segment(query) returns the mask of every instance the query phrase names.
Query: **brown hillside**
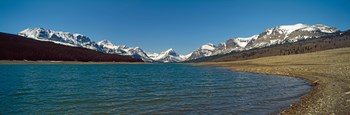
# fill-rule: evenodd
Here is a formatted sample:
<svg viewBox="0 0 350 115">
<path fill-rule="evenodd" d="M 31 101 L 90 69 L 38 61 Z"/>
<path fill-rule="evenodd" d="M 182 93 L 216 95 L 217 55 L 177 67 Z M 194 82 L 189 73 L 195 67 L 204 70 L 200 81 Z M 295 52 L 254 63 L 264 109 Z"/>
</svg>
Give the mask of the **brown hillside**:
<svg viewBox="0 0 350 115">
<path fill-rule="evenodd" d="M 212 61 L 216 62 L 229 61 L 233 61 L 242 60 L 253 59 L 263 57 L 273 56 L 284 55 L 298 54 L 307 53 L 326 50 L 346 47 L 350 47 L 350 31 L 348 31 L 341 34 L 342 35 L 323 37 L 321 38 L 309 39 L 293 43 L 289 43 L 285 44 L 272 46 L 264 48 L 248 50 L 246 51 L 239 52 L 228 54 L 221 56 L 214 57 L 210 59 L 203 61 Z"/>
<path fill-rule="evenodd" d="M 123 56 L 115 54 L 107 54 L 83 48 L 67 46 L 44 41 L 40 41 L 16 35 L 3 33 L 0 32 L 0 60 L 34 60 L 32 61 L 41 60 L 64 61 L 79 61 L 86 62 L 90 61 L 97 62 L 142 62 L 142 59 L 134 59 L 129 56 Z"/>
</svg>

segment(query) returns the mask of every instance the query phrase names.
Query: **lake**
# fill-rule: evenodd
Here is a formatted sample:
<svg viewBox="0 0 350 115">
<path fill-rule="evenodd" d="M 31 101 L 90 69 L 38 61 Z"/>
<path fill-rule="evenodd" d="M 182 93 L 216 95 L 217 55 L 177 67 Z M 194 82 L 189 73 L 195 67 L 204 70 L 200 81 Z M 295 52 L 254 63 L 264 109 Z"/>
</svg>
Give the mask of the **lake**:
<svg viewBox="0 0 350 115">
<path fill-rule="evenodd" d="M 231 71 L 222 67 L 194 66 L 186 64 L 14 64 L 12 65 L 0 65 L 0 114 L 110 114 L 266 114 L 279 112 L 298 100 L 303 95 L 312 89 L 308 82 L 304 80 L 290 77 L 266 75 Z"/>
</svg>

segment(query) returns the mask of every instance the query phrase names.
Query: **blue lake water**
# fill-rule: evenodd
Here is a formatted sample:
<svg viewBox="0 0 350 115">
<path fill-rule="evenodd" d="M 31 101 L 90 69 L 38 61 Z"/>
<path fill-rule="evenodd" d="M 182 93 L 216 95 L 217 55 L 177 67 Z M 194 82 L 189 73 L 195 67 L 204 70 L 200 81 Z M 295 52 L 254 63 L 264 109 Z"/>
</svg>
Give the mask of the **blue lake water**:
<svg viewBox="0 0 350 115">
<path fill-rule="evenodd" d="M 86 114 L 180 114 L 267 114 L 277 112 L 295 102 L 312 88 L 307 81 L 300 79 L 288 77 L 265 75 L 249 73 L 236 72 L 220 67 L 194 66 L 183 64 L 105 64 L 98 65 L 80 64 L 24 64 L 22 65 L 0 65 L 0 114 Z"/>
</svg>

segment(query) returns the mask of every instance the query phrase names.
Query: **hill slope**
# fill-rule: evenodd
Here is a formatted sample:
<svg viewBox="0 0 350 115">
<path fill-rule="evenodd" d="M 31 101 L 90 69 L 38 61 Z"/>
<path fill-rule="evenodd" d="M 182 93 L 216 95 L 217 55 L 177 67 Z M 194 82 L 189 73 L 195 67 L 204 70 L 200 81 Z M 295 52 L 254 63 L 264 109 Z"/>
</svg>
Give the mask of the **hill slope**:
<svg viewBox="0 0 350 115">
<path fill-rule="evenodd" d="M 0 33 L 0 60 L 42 60 L 65 61 L 81 61 L 85 62 L 89 61 L 100 62 L 142 62 L 142 59 L 134 59 L 129 56 L 123 56 L 115 54 L 107 54 L 80 47 L 73 47 L 64 45 L 56 44 L 51 42 L 41 41 L 26 38 L 21 36 L 3 33 Z"/>
<path fill-rule="evenodd" d="M 273 45 L 268 47 L 252 49 L 239 52 L 232 52 L 227 54 L 221 55 L 212 56 L 203 58 L 201 58 L 194 60 L 189 61 L 191 62 L 198 62 L 213 61 L 217 62 L 226 61 L 231 61 L 244 60 L 257 58 L 264 57 L 273 56 L 284 55 L 299 54 L 312 52 L 325 50 L 338 48 L 349 47 L 350 47 L 350 31 L 347 31 L 339 35 L 330 36 L 311 39 L 307 39 L 298 41 L 299 42 L 281 44 Z"/>
<path fill-rule="evenodd" d="M 221 55 L 232 52 L 236 52 L 248 50 L 253 49 L 268 47 L 274 45 L 297 42 L 301 40 L 318 38 L 323 37 L 338 35 L 342 32 L 341 31 L 333 27 L 328 26 L 320 24 L 310 25 L 306 24 L 302 24 L 298 24 L 290 25 L 282 25 L 267 29 L 259 34 L 254 35 L 250 37 L 246 37 L 244 38 L 240 37 L 236 37 L 228 40 L 222 43 L 217 46 L 211 44 L 210 50 L 203 50 L 202 46 L 193 52 L 191 56 L 187 59 L 188 61 L 201 58 L 211 56 Z"/>
</svg>

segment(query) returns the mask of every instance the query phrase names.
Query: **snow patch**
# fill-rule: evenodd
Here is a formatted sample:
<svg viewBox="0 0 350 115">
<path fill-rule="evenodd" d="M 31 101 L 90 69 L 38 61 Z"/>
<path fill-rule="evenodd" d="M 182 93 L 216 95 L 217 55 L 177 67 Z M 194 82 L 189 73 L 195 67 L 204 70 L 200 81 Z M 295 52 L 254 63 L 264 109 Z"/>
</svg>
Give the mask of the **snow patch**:
<svg viewBox="0 0 350 115">
<path fill-rule="evenodd" d="M 209 44 L 202 45 L 200 48 L 200 49 L 205 50 L 214 50 L 215 48 L 215 46 L 211 43 L 207 43 Z"/>
<path fill-rule="evenodd" d="M 300 24 L 291 25 L 287 25 L 279 26 L 279 29 L 285 30 L 283 31 L 287 34 L 289 34 L 295 31 L 296 30 L 303 28 L 308 27 L 308 25 L 302 24 L 298 23 Z"/>
<path fill-rule="evenodd" d="M 258 38 L 258 35 L 253 35 L 253 36 L 245 38 L 243 38 L 239 37 L 234 39 L 234 42 L 238 45 L 240 45 L 238 46 L 243 48 L 246 47 L 248 43 L 252 40 L 254 40 Z"/>
</svg>

